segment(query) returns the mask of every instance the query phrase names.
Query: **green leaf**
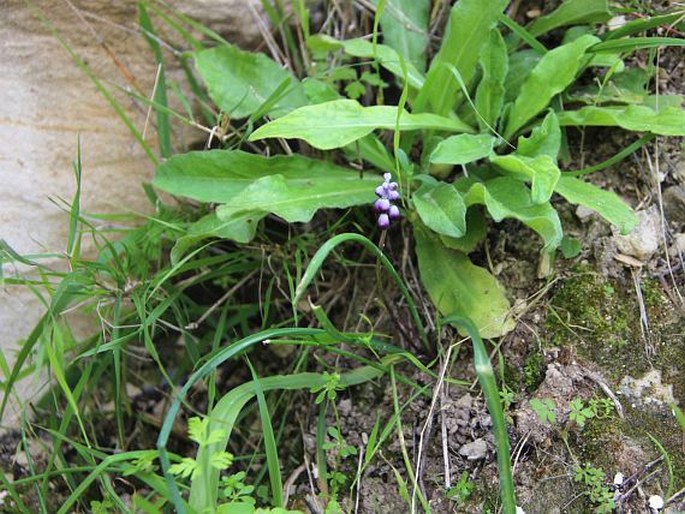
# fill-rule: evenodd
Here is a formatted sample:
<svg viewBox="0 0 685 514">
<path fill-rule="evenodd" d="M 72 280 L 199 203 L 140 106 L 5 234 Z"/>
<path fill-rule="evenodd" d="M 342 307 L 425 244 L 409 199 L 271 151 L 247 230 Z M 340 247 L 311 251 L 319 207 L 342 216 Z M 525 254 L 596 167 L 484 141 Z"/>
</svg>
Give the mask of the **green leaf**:
<svg viewBox="0 0 685 514">
<path fill-rule="evenodd" d="M 519 136 L 516 153 L 523 156 L 532 157 L 536 157 L 542 155 L 546 155 L 552 158 L 556 162 L 561 145 L 561 132 L 558 119 L 554 111 L 550 110 L 543 122 L 534 128 L 528 137 Z"/>
<path fill-rule="evenodd" d="M 425 183 L 416 191 L 412 197 L 416 210 L 423 223 L 436 233 L 454 238 L 461 238 L 466 233 L 466 222 L 465 218 L 466 210 L 461 194 L 450 184 L 439 182 L 435 184 Z"/>
<path fill-rule="evenodd" d="M 504 135 L 507 139 L 512 136 L 532 118 L 546 107 L 554 96 L 561 92 L 575 80 L 576 74 L 580 70 L 586 49 L 599 41 L 596 37 L 589 35 L 584 35 L 572 42 L 553 49 L 543 56 L 522 85 L 520 92 L 514 103 L 509 115 Z"/>
<path fill-rule="evenodd" d="M 310 177 L 325 176 L 341 177 L 358 176 L 348 170 L 329 163 L 297 155 L 266 157 L 237 150 L 213 150 L 205 151 L 191 152 L 174 156 L 158 167 L 153 182 L 154 186 L 171 194 L 209 203 L 226 203 L 232 201 L 258 179 L 273 175 L 281 175 L 288 179 L 295 179 L 304 182 Z M 371 183 L 377 179 L 368 177 L 364 178 Z M 255 209 L 261 209 L 258 204 Z"/>
<path fill-rule="evenodd" d="M 622 234 L 629 234 L 638 222 L 637 217 L 629 206 L 624 203 L 615 193 L 605 190 L 576 178 L 562 175 L 555 189 L 558 193 L 571 203 L 585 206 L 593 210 L 608 221 L 619 228 Z"/>
<path fill-rule="evenodd" d="M 480 242 L 484 240 L 487 234 L 487 229 L 486 218 L 481 206 L 473 206 L 466 211 L 466 232 L 464 236 L 459 238 L 454 238 L 446 236 L 440 236 L 442 243 L 447 247 L 467 254 L 473 251 Z"/>
<path fill-rule="evenodd" d="M 475 74 L 478 57 L 490 38 L 490 31 L 496 24 L 500 14 L 508 3 L 508 0 L 459 0 L 451 9 L 445 32 L 440 49 L 432 62 L 424 85 L 421 89 L 415 103 L 415 110 L 420 111 L 428 111 L 441 115 L 447 115 L 462 97 L 460 88 L 446 64 L 453 65 L 459 72 L 465 84 L 469 84 Z"/>
<path fill-rule="evenodd" d="M 600 23 L 608 20 L 612 17 L 607 0 L 565 0 L 559 7 L 549 14 L 536 19 L 528 28 L 529 33 L 536 37 L 555 29 L 564 26 L 596 23 Z"/>
<path fill-rule="evenodd" d="M 214 211 L 204 216 L 189 226 L 185 235 L 177 239 L 171 251 L 171 264 L 177 264 L 190 248 L 200 242 L 211 238 L 226 239 L 245 244 L 253 239 L 259 222 L 267 214 L 260 211 L 250 210 L 252 211 L 244 211 L 228 220 L 220 220 Z"/>
<path fill-rule="evenodd" d="M 326 35 L 317 35 L 311 37 L 307 43 L 310 48 L 330 51 L 338 49 L 342 49 L 348 56 L 359 58 L 372 59 L 376 59 L 381 65 L 400 79 L 404 81 L 404 74 L 401 64 L 400 57 L 396 51 L 389 46 L 382 44 L 377 44 L 374 51 L 374 47 L 372 43 L 365 39 L 358 38 L 342 41 Z M 407 81 L 410 87 L 416 89 L 420 89 L 423 85 L 425 81 L 425 77 L 421 71 L 418 70 L 412 62 L 406 62 Z"/>
<path fill-rule="evenodd" d="M 661 26 L 670 26 L 678 23 L 683 20 L 683 11 L 645 18 L 640 18 L 630 21 L 624 25 L 611 31 L 604 37 L 605 41 L 620 38 L 652 29 Z"/>
<path fill-rule="evenodd" d="M 323 208 L 343 208 L 372 203 L 374 198 L 374 189 L 378 182 L 377 177 L 366 175 L 362 180 L 357 172 L 338 168 L 338 171 L 331 169 L 326 173 L 304 177 L 290 177 L 282 175 L 271 175 L 257 179 L 239 195 L 226 204 L 217 207 L 217 215 L 220 220 L 232 221 L 233 217 L 247 211 L 259 210 L 272 213 L 289 222 L 309 222 L 317 210 Z"/>
<path fill-rule="evenodd" d="M 509 66 L 505 81 L 505 102 L 513 102 L 518 96 L 522 86 L 530 74 L 540 61 L 542 57 L 541 54 L 532 49 L 525 49 L 513 53 L 509 57 Z"/>
<path fill-rule="evenodd" d="M 478 120 L 481 130 L 484 131 L 495 126 L 501 113 L 505 94 L 504 84 L 508 70 L 508 58 L 506 45 L 498 29 L 493 29 L 490 33 L 489 40 L 484 46 L 480 56 L 479 62 L 483 75 L 475 95 L 475 103 L 479 116 Z"/>
<path fill-rule="evenodd" d="M 485 269 L 474 265 L 465 254 L 447 248 L 419 222 L 415 223 L 416 248 L 420 277 L 425 289 L 440 313 L 446 316 L 458 315 L 470 318 L 477 327 L 482 337 L 489 338 L 498 337 L 505 334 L 514 328 L 515 324 L 509 314 L 510 306 L 503 289 L 496 279 Z"/>
<path fill-rule="evenodd" d="M 476 135 L 468 134 L 461 134 L 446 138 L 438 144 L 429 157 L 429 161 L 434 164 L 466 164 L 488 156 L 492 153 L 493 147 L 498 139 L 488 134 L 480 134 Z"/>
<path fill-rule="evenodd" d="M 395 129 L 397 124 L 402 131 L 428 129 L 458 132 L 472 132 L 472 128 L 458 119 L 448 118 L 426 113 L 412 114 L 404 111 L 397 121 L 398 108 L 394 106 L 379 106 L 363 107 L 355 100 L 338 100 L 315 105 L 302 107 L 282 117 L 262 126 L 250 135 L 249 142 L 272 137 L 295 138 L 303 139 L 315 148 L 327 150 L 344 146 L 371 133 L 375 129 Z"/>
<path fill-rule="evenodd" d="M 498 222 L 505 218 L 513 218 L 522 222 L 540 235 L 545 243 L 543 251 L 550 251 L 558 247 L 563 237 L 562 227 L 557 213 L 550 203 L 537 204 L 532 201 L 531 192 L 522 182 L 510 177 L 499 177 L 482 183 L 478 182 L 471 186 L 465 198 L 467 206 L 478 204 L 485 205 L 493 219 Z"/>
<path fill-rule="evenodd" d="M 380 24 L 382 29 L 384 42 L 395 50 L 419 70 L 424 70 L 426 66 L 426 57 L 425 53 L 429 38 L 428 33 L 429 14 L 430 0 L 387 0 L 384 5 L 383 11 L 380 18 Z M 374 5 L 378 6 L 380 0 L 373 0 Z"/>
<path fill-rule="evenodd" d="M 573 258 L 578 256 L 582 250 L 582 246 L 581 242 L 577 239 L 568 237 L 563 237 L 560 248 L 564 258 L 569 259 Z"/>
<path fill-rule="evenodd" d="M 565 111 L 558 113 L 560 126 L 616 126 L 633 131 L 649 132 L 660 135 L 685 136 L 685 111 L 679 108 L 669 107 L 656 111 L 646 106 L 636 105 L 629 106 L 601 107 L 587 106 L 575 111 Z"/>
<path fill-rule="evenodd" d="M 528 157 L 514 153 L 503 156 L 493 156 L 490 160 L 495 166 L 504 171 L 509 175 L 521 181 L 530 181 L 532 186 L 532 199 L 534 203 L 539 204 L 545 203 L 550 199 L 556 184 L 561 174 L 555 159 L 545 154 L 539 155 L 535 157 Z"/>
<path fill-rule="evenodd" d="M 631 52 L 635 50 L 642 49 L 664 47 L 672 46 L 673 47 L 681 47 L 685 46 L 685 39 L 664 37 L 634 37 L 630 38 L 614 39 L 596 44 L 591 50 L 593 52 L 614 52 L 618 51 L 625 52 Z"/>
<path fill-rule="evenodd" d="M 287 71 L 264 54 L 244 51 L 232 45 L 223 45 L 219 47 L 200 51 L 195 54 L 195 64 L 207 87 L 210 97 L 219 108 L 234 118 L 245 118 L 258 110 L 285 81 L 291 81 L 285 93 L 268 111 L 269 116 L 277 117 L 307 103 L 306 97 L 298 81 Z"/>
</svg>

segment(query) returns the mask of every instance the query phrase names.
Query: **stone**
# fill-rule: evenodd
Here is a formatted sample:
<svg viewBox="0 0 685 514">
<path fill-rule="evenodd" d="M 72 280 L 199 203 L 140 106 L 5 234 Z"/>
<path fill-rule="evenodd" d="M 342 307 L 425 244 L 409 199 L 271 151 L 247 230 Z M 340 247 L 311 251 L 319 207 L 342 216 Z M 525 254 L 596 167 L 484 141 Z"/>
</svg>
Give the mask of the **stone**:
<svg viewBox="0 0 685 514">
<path fill-rule="evenodd" d="M 685 189 L 680 186 L 676 185 L 667 188 L 662 194 L 664 214 L 668 222 L 674 222 L 678 224 L 685 224 Z"/>
<path fill-rule="evenodd" d="M 487 451 L 487 444 L 485 440 L 480 438 L 469 443 L 462 445 L 458 452 L 462 456 L 469 460 L 479 460 L 485 458 Z"/>
<path fill-rule="evenodd" d="M 73 0 L 66 2 L 55 0 L 5 0 L 0 3 L 0 88 L 2 95 L 0 110 L 0 190 L 3 204 L 0 214 L 0 235 L 17 253 L 59 255 L 64 252 L 68 231 L 68 215 L 56 207 L 50 198 L 72 199 L 76 187 L 72 166 L 79 139 L 82 151 L 83 178 L 81 201 L 83 213 L 149 213 L 153 208 L 143 192 L 142 183 L 151 179 L 155 167 L 107 101 L 33 10 L 41 13 L 121 103 L 134 125 L 142 132 L 148 108 L 122 92 L 137 86 L 143 96 L 149 96 L 152 91 L 157 68 L 150 48 L 138 29 L 137 1 Z M 260 0 L 172 0 L 173 4 L 219 31 L 229 40 L 245 47 L 255 48 L 261 35 L 250 5 L 261 12 Z M 12 367 L 19 341 L 28 335 L 44 312 L 44 304 L 27 288 L 5 286 L 0 292 L 0 348 Z M 155 26 L 161 37 L 179 47 L 177 37 L 153 16 Z M 89 321 L 76 320 L 76 337 L 90 333 L 95 325 Z M 176 129 L 190 142 L 207 138 L 200 131 L 191 132 L 179 125 Z M 27 273 L 27 267 L 7 265 L 2 268 L 5 276 Z M 25 382 L 14 391 L 27 400 L 36 389 Z M 58 269 L 66 265 L 58 257 L 41 260 L 43 264 Z M 168 76 L 175 81 L 183 76 L 169 58 Z M 83 251 L 92 255 L 93 245 L 86 237 Z M 155 134 L 149 129 L 145 139 L 154 146 Z M 6 416 L 0 423 L 8 424 Z"/>
<path fill-rule="evenodd" d="M 630 234 L 625 235 L 615 234 L 612 239 L 618 251 L 622 253 L 636 258 L 644 262 L 648 261 L 659 249 L 662 238 L 662 230 L 659 210 L 655 205 L 647 209 L 637 212 L 638 220 L 638 224 Z"/>
<path fill-rule="evenodd" d="M 623 395 L 637 407 L 652 406 L 657 408 L 672 405 L 677 403 L 674 397 L 672 385 L 662 383 L 661 371 L 654 369 L 637 379 L 630 376 L 624 377 L 619 386 L 619 392 Z"/>
</svg>

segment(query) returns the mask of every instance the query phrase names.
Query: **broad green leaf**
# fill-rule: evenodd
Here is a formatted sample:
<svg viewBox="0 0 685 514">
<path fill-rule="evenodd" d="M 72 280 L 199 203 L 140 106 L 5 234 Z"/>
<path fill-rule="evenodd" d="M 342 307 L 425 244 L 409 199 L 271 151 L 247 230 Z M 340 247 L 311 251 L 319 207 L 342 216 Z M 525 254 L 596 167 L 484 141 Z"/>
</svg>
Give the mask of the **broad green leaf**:
<svg viewBox="0 0 685 514">
<path fill-rule="evenodd" d="M 570 203 L 582 205 L 593 210 L 619 229 L 622 234 L 629 234 L 636 225 L 638 220 L 632 209 L 613 192 L 607 191 L 574 177 L 562 176 L 559 181 L 555 190 Z"/>
<path fill-rule="evenodd" d="M 428 31 L 430 0 L 386 0 L 380 19 L 384 42 L 395 50 L 419 70 L 425 70 L 426 64 L 426 48 L 429 40 Z M 374 5 L 378 6 L 379 0 L 373 0 Z"/>
<path fill-rule="evenodd" d="M 395 164 L 387 149 L 379 139 L 379 138 L 371 134 L 358 140 L 344 148 L 346 154 L 350 160 L 362 159 L 370 163 L 380 170 L 388 171 L 394 168 Z M 302 81 L 305 92 L 310 101 L 310 104 L 316 104 L 339 99 L 341 98 L 337 91 L 328 83 L 315 79 L 308 78 Z"/>
<path fill-rule="evenodd" d="M 484 46 L 480 56 L 479 63 L 483 74 L 475 96 L 475 104 L 479 115 L 478 120 L 481 130 L 485 131 L 495 126 L 501 113 L 505 94 L 504 84 L 508 70 L 508 57 L 506 45 L 498 29 L 492 29 L 488 41 Z"/>
<path fill-rule="evenodd" d="M 245 211 L 229 220 L 220 220 L 215 213 L 205 215 L 190 226 L 185 235 L 177 239 L 171 251 L 171 258 L 172 264 L 178 263 L 191 247 L 202 241 L 212 238 L 227 239 L 240 243 L 247 243 L 253 239 L 259 222 L 266 214 L 259 211 Z"/>
<path fill-rule="evenodd" d="M 332 51 L 337 49 L 341 49 L 348 55 L 352 57 L 371 59 L 377 59 L 380 65 L 381 65 L 400 79 L 404 81 L 404 74 L 398 53 L 392 47 L 382 44 L 377 44 L 375 48 L 375 54 L 373 45 L 369 40 L 358 38 L 341 41 L 326 35 L 317 35 L 311 37 L 308 41 L 308 46 L 315 49 Z M 425 77 L 421 71 L 411 62 L 405 62 L 407 75 L 407 79 L 409 86 L 416 89 L 420 89 L 423 85 L 425 81 Z"/>
<path fill-rule="evenodd" d="M 558 119 L 554 111 L 550 110 L 543 122 L 534 128 L 528 137 L 523 136 L 519 137 L 516 153 L 523 156 L 532 157 L 536 157 L 542 155 L 546 155 L 552 158 L 556 163 L 561 145 L 561 132 Z"/>
<path fill-rule="evenodd" d="M 302 107 L 284 116 L 262 126 L 250 135 L 249 140 L 253 141 L 271 137 L 294 138 L 303 139 L 316 148 L 326 150 L 342 147 L 369 134 L 376 129 L 395 129 L 397 125 L 401 131 L 428 129 L 458 132 L 472 132 L 472 128 L 458 119 L 448 118 L 427 113 L 411 114 L 404 110 L 397 121 L 398 108 L 394 106 L 379 106 L 363 107 L 355 100 L 337 100 L 315 105 Z"/>
<path fill-rule="evenodd" d="M 514 103 L 509 115 L 504 135 L 507 139 L 512 136 L 537 114 L 547 106 L 553 97 L 568 87 L 575 79 L 576 74 L 580 70 L 586 49 L 599 41 L 595 36 L 585 35 L 568 44 L 555 48 L 543 56 L 522 85 L 520 92 Z"/>
<path fill-rule="evenodd" d="M 438 238 L 417 222 L 415 226 L 416 250 L 421 281 L 429 296 L 441 314 L 445 316 L 459 315 L 471 319 L 478 329 L 482 337 L 489 338 L 502 336 L 513 329 L 515 324 L 509 313 L 510 305 L 499 282 L 485 269 L 474 265 L 464 253 L 445 247 Z"/>
<path fill-rule="evenodd" d="M 423 184 L 412 196 L 415 208 L 423 223 L 436 233 L 454 238 L 461 238 L 466 232 L 466 209 L 461 194 L 450 184 L 442 182 Z"/>
<path fill-rule="evenodd" d="M 428 111 L 441 115 L 447 115 L 462 97 L 460 88 L 446 64 L 452 65 L 457 69 L 465 84 L 469 85 L 475 74 L 477 61 L 483 47 L 490 38 L 490 31 L 494 28 L 501 13 L 508 4 L 508 0 L 458 0 L 451 9 L 445 32 L 439 52 L 432 61 L 426 80 L 415 102 L 415 110 L 420 111 Z"/>
<path fill-rule="evenodd" d="M 302 86 L 306 96 L 309 101 L 308 104 L 316 104 L 336 100 L 341 98 L 337 90 L 330 84 L 324 81 L 315 78 L 307 77 L 302 82 Z"/>
<path fill-rule="evenodd" d="M 468 134 L 462 134 L 449 137 L 441 141 L 432 152 L 429 159 L 431 163 L 440 164 L 466 164 L 488 156 L 492 153 L 493 147 L 498 139 L 488 134 L 480 134 L 476 135 Z"/>
<path fill-rule="evenodd" d="M 521 88 L 533 69 L 537 66 L 542 57 L 541 54 L 532 49 L 525 49 L 513 53 L 509 57 L 509 66 L 505 81 L 505 102 L 513 102 L 519 95 Z"/>
<path fill-rule="evenodd" d="M 394 169 L 395 165 L 394 161 L 390 154 L 379 138 L 372 134 L 370 134 L 358 140 L 344 148 L 346 154 L 350 160 L 354 160 L 360 157 L 380 170 L 385 171 L 390 171 Z"/>
<path fill-rule="evenodd" d="M 503 170 L 509 175 L 519 180 L 531 182 L 532 195 L 532 199 L 535 204 L 544 204 L 550 199 L 556 184 L 561 174 L 555 159 L 546 154 L 537 155 L 536 157 L 529 157 L 514 153 L 504 156 L 493 156 L 490 160 L 494 165 Z"/>
<path fill-rule="evenodd" d="M 560 126 L 617 126 L 632 131 L 649 132 L 660 135 L 679 136 L 685 136 L 685 111 L 679 108 L 669 107 L 656 111 L 646 106 L 637 105 L 602 107 L 587 106 L 575 111 L 565 111 L 558 113 Z"/>
<path fill-rule="evenodd" d="M 499 177 L 483 183 L 474 183 L 469 190 L 465 198 L 467 206 L 478 204 L 485 205 L 492 218 L 498 222 L 505 218 L 513 218 L 522 222 L 540 235 L 545 243 L 544 250 L 550 251 L 558 247 L 563 237 L 562 227 L 557 213 L 550 203 L 538 204 L 533 202 L 530 190 L 522 183 L 511 177 Z"/>
<path fill-rule="evenodd" d="M 235 118 L 244 118 L 258 110 L 284 82 L 291 81 L 282 97 L 278 99 L 268 112 L 270 116 L 276 117 L 308 103 L 299 82 L 288 72 L 264 54 L 243 51 L 232 45 L 223 45 L 218 47 L 200 51 L 195 54 L 195 64 L 207 87 L 210 97 L 220 109 Z"/>
<path fill-rule="evenodd" d="M 611 18 L 611 14 L 607 0 L 565 0 L 559 7 L 549 14 L 536 19 L 528 28 L 529 33 L 536 37 L 557 28 L 564 26 L 604 22 Z"/>
<path fill-rule="evenodd" d="M 442 243 L 447 247 L 467 254 L 473 251 L 480 242 L 484 240 L 487 234 L 487 227 L 485 214 L 481 206 L 473 206 L 467 210 L 466 217 L 466 232 L 464 236 L 459 238 L 455 238 L 446 236 L 440 236 Z"/>
<path fill-rule="evenodd" d="M 307 158 L 299 155 L 266 157 L 237 150 L 214 150 L 191 152 L 174 156 L 158 167 L 153 182 L 155 187 L 177 196 L 181 196 L 208 203 L 225 203 L 231 201 L 242 193 L 244 189 L 260 178 L 272 175 L 280 175 L 288 179 L 304 181 L 311 177 L 353 175 L 358 177 L 358 173 L 354 173 L 326 162 Z M 375 178 L 366 176 L 365 181 L 376 182 Z"/>
<path fill-rule="evenodd" d="M 377 176 L 366 174 L 360 179 L 359 172 L 329 165 L 305 174 L 288 172 L 281 174 L 272 174 L 256 179 L 239 194 L 223 205 L 216 208 L 219 219 L 228 221 L 246 211 L 257 211 L 274 214 L 289 222 L 309 222 L 317 210 L 323 208 L 344 208 L 364 204 L 371 204 L 375 198 L 374 191 L 379 181 Z"/>
</svg>

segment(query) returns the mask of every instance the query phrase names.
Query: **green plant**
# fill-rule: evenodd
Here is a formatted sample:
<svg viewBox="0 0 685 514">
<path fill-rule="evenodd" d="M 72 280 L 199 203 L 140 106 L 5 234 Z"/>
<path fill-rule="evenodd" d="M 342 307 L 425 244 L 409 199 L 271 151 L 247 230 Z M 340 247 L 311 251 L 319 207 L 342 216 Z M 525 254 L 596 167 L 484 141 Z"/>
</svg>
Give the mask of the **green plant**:
<svg viewBox="0 0 685 514">
<path fill-rule="evenodd" d="M 573 478 L 575 482 L 582 484 L 586 487 L 585 493 L 594 506 L 596 514 L 609 514 L 613 512 L 615 507 L 614 494 L 606 483 L 606 475 L 604 471 L 591 465 L 587 464 L 583 466 L 576 466 L 574 470 Z"/>
<path fill-rule="evenodd" d="M 529 405 L 537 415 L 541 423 L 545 424 L 549 423 L 550 424 L 556 423 L 555 404 L 553 400 L 549 398 L 543 398 L 542 400 L 535 398 L 530 400 Z"/>
<path fill-rule="evenodd" d="M 661 95 L 657 106 L 643 83 L 633 84 L 624 57 L 639 48 L 683 44 L 676 38 L 630 38 L 648 24 L 644 20 L 598 38 L 587 25 L 608 20 L 612 13 L 606 1 L 595 2 L 588 10 L 587 2 L 571 0 L 525 29 L 502 14 L 505 0 L 461 0 L 452 7 L 442 46 L 426 70 L 425 55 L 427 40 L 411 42 L 389 36 L 394 27 L 380 3 L 375 17 L 386 37 L 382 45 L 376 38 L 339 41 L 325 35 L 309 35 L 305 42 L 314 59 L 311 77 L 299 80 L 262 55 L 243 52 L 227 44 L 195 53 L 196 66 L 217 106 L 234 118 L 248 118 L 240 137 L 256 143 L 271 138 L 300 139 L 322 152 L 340 149 L 343 159 L 395 174 L 403 196 L 402 205 L 414 231 L 420 276 L 430 297 L 443 315 L 459 314 L 471 318 L 485 338 L 504 334 L 513 327 L 504 291 L 493 276 L 467 258 L 485 234 L 484 211 L 496 221 L 515 217 L 542 237 L 541 272 L 547 275 L 555 252 L 564 239 L 561 223 L 550 201 L 554 194 L 595 210 L 626 234 L 637 222 L 632 212 L 617 196 L 578 178 L 587 171 L 562 172 L 558 159 L 567 152 L 566 133 L 570 127 L 609 126 L 653 134 L 685 135 L 685 118 L 678 99 Z M 258 221 L 271 212 L 288 222 L 308 222 L 317 209 L 369 204 L 373 197 L 375 175 L 333 165 L 330 159 L 310 159 L 297 154 L 265 158 L 235 149 L 175 156 L 159 167 L 154 185 L 172 193 L 220 206 L 194 230 L 196 238 L 217 236 L 244 242 L 253 238 Z M 382 100 L 395 87 L 402 91 L 397 105 L 363 105 L 356 100 L 340 97 L 339 87 L 359 98 L 361 91 L 355 74 L 341 72 L 331 54 L 365 68 L 370 78 L 380 66 L 395 76 L 395 82 L 367 81 L 366 89 Z M 535 39 L 560 26 L 567 30 L 561 44 L 550 50 Z M 406 8 L 405 17 L 424 29 L 427 22 L 420 8 Z M 394 131 L 391 152 L 375 133 L 378 129 Z M 602 77 L 598 84 L 581 86 L 578 78 L 592 72 Z M 273 120 L 254 129 L 263 115 Z M 240 170 L 251 169 L 247 178 Z"/>
<path fill-rule="evenodd" d="M 582 429 L 585 425 L 585 421 L 596 416 L 596 410 L 589 406 L 586 406 L 581 399 L 577 398 L 572 400 L 569 405 L 570 409 L 569 416 L 569 420 L 577 424 Z"/>
<path fill-rule="evenodd" d="M 475 484 L 470 478 L 468 472 L 463 471 L 460 475 L 459 479 L 456 484 L 449 489 L 446 493 L 447 497 L 455 502 L 459 505 L 464 503 L 469 499 L 475 488 Z"/>
</svg>

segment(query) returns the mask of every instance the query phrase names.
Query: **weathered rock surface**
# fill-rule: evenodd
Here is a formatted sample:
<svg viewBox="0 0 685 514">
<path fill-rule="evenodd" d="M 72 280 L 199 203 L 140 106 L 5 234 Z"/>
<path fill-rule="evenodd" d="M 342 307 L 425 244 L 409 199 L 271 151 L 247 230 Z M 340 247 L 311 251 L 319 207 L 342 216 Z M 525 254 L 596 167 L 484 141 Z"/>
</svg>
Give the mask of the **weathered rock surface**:
<svg viewBox="0 0 685 514">
<path fill-rule="evenodd" d="M 617 249 L 622 253 L 646 262 L 658 251 L 662 240 L 662 234 L 661 219 L 659 211 L 655 205 L 648 209 L 637 212 L 638 219 L 638 223 L 634 230 L 629 234 L 625 235 L 614 235 L 613 240 Z"/>
<path fill-rule="evenodd" d="M 72 199 L 75 189 L 72 162 L 76 156 L 79 137 L 81 142 L 83 170 L 82 210 L 90 213 L 115 212 L 148 212 L 150 207 L 140 184 L 152 177 L 153 166 L 141 148 L 91 81 L 77 66 L 49 28 L 35 14 L 40 13 L 103 82 L 149 96 L 154 83 L 156 68 L 151 51 L 137 29 L 137 2 L 133 0 L 106 1 L 102 0 L 37 0 L 33 11 L 24 0 L 0 0 L 0 162 L 0 192 L 3 204 L 0 214 L 0 236 L 19 253 L 59 253 L 65 250 L 68 216 L 51 202 L 50 198 Z M 260 0 L 174 0 L 180 10 L 207 23 L 229 40 L 253 48 L 259 40 L 259 31 L 248 2 L 259 10 Z M 11 363 L 18 348 L 17 341 L 26 336 L 43 312 L 43 305 L 27 290 L 7 287 L 0 292 L 0 348 Z M 144 127 L 147 108 L 123 94 L 114 92 L 139 131 Z M 148 129 L 147 140 L 154 142 L 154 132 Z M 9 275 L 15 268 L 9 267 L 3 270 Z"/>
</svg>

